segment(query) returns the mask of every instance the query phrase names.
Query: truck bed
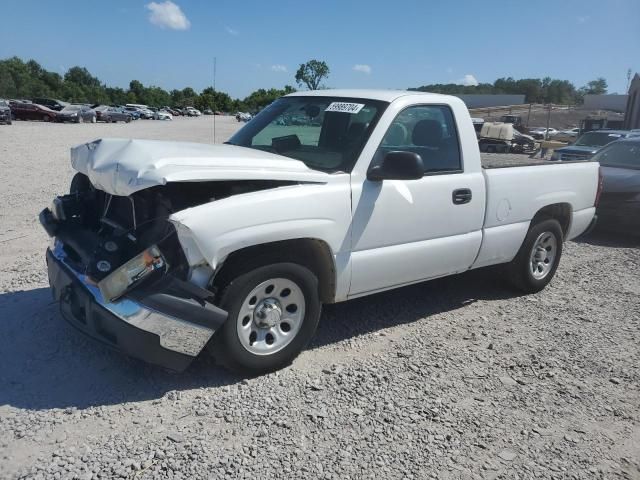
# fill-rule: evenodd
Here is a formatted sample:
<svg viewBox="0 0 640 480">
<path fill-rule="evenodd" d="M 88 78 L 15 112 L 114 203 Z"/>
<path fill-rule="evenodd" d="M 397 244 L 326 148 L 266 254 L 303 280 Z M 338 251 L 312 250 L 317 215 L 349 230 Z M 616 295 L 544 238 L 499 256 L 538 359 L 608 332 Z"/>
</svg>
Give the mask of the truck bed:
<svg viewBox="0 0 640 480">
<path fill-rule="evenodd" d="M 552 162 L 539 158 L 529 158 L 529 154 L 511 154 L 489 153 L 481 153 L 481 164 L 484 169 L 490 169 L 512 167 L 525 166 L 546 165 L 560 163 L 558 162 Z"/>
</svg>

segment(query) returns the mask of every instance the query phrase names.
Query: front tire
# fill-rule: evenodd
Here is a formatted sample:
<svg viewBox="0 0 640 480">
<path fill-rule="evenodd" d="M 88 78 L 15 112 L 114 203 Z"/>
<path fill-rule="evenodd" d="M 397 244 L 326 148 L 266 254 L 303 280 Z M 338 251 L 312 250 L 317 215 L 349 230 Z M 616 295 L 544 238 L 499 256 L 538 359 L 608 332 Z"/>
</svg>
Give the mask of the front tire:
<svg viewBox="0 0 640 480">
<path fill-rule="evenodd" d="M 563 233 L 559 222 L 554 219 L 544 219 L 531 226 L 517 255 L 507 266 L 507 278 L 510 284 L 519 290 L 528 293 L 535 293 L 540 291 L 548 285 L 554 276 L 559 264 L 563 247 Z"/>
<path fill-rule="evenodd" d="M 318 278 L 308 269 L 296 263 L 274 263 L 249 270 L 233 279 L 222 292 L 220 306 L 228 312 L 228 319 L 217 333 L 212 345 L 212 353 L 220 363 L 230 369 L 243 374 L 256 375 L 280 369 L 291 363 L 311 340 L 316 330 L 321 312 L 321 304 L 318 293 Z"/>
</svg>

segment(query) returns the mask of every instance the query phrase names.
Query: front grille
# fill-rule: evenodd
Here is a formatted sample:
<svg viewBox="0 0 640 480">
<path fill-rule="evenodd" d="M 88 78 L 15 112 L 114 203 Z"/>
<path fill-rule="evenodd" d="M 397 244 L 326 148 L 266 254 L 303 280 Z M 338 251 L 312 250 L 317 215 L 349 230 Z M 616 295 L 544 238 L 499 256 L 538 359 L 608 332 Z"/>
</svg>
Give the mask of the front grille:
<svg viewBox="0 0 640 480">
<path fill-rule="evenodd" d="M 573 161 L 588 160 L 591 156 L 590 154 L 576 153 L 562 153 L 560 156 L 560 160 L 565 161 Z"/>
</svg>

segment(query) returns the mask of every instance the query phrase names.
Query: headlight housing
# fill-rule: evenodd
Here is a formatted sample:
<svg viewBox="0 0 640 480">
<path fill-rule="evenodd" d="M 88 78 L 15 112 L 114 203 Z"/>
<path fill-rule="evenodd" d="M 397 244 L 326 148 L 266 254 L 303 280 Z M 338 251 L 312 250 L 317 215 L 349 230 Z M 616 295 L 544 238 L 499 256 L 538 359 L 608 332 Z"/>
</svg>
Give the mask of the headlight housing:
<svg viewBox="0 0 640 480">
<path fill-rule="evenodd" d="M 166 270 L 168 266 L 158 247 L 154 245 L 144 251 L 115 270 L 97 284 L 99 288 L 104 300 L 110 302 L 121 296 L 132 286 L 148 276 L 155 271 L 160 270 Z"/>
</svg>

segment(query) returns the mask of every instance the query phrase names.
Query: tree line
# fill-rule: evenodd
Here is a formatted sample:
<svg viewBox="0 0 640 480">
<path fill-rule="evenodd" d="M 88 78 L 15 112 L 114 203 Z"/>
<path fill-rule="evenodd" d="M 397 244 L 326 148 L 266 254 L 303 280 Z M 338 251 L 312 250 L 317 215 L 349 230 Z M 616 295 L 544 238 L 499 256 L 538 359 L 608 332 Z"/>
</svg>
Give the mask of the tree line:
<svg viewBox="0 0 640 480">
<path fill-rule="evenodd" d="M 567 80 L 553 79 L 549 77 L 521 79 L 517 80 L 511 77 L 498 79 L 493 83 L 481 83 L 477 85 L 467 86 L 456 84 L 433 84 L 409 89 L 416 91 L 421 91 L 445 94 L 525 94 L 525 103 L 581 104 L 586 94 L 606 94 L 608 86 L 605 78 L 600 78 L 590 81 L 585 86 L 578 88 Z"/>
<path fill-rule="evenodd" d="M 190 87 L 168 91 L 156 86 L 146 86 L 136 79 L 129 82 L 129 88 L 111 87 L 105 85 L 84 67 L 74 66 L 63 75 L 46 70 L 34 60 L 24 61 L 17 57 L 13 57 L 0 61 L 0 98 L 19 99 L 31 99 L 41 97 L 58 99 L 66 102 L 117 105 L 136 103 L 157 107 L 164 106 L 173 106 L 178 107 L 193 106 L 201 110 L 208 108 L 227 112 L 242 111 L 256 111 L 271 103 L 277 98 L 295 91 L 293 87 L 288 85 L 281 89 L 258 89 L 243 99 L 234 99 L 227 93 L 208 87 L 198 93 Z"/>
<path fill-rule="evenodd" d="M 146 86 L 137 80 L 131 80 L 128 88 L 108 87 L 84 67 L 74 66 L 63 75 L 46 70 L 35 60 L 24 61 L 17 57 L 0 60 L 0 98 L 30 99 L 40 97 L 53 98 L 76 103 L 96 103 L 114 105 L 137 103 L 156 107 L 165 106 L 185 107 L 193 106 L 199 109 L 210 109 L 230 112 L 237 111 L 257 111 L 281 97 L 296 90 L 287 84 L 283 89 L 258 89 L 243 99 L 234 99 L 226 93 L 207 87 L 198 93 L 190 87 L 168 91 L 156 86 Z M 494 83 L 482 83 L 472 86 L 453 84 L 432 84 L 410 89 L 409 90 L 449 94 L 524 94 L 526 103 L 543 103 L 572 104 L 581 103 L 585 94 L 607 94 L 607 82 L 603 77 L 589 82 L 585 86 L 577 88 L 569 81 L 549 78 L 514 79 L 509 77 L 497 79 Z M 312 60 L 300 66 L 295 77 L 297 84 L 312 89 L 322 88 L 320 82 L 328 77 L 330 70 L 324 61 Z"/>
</svg>

